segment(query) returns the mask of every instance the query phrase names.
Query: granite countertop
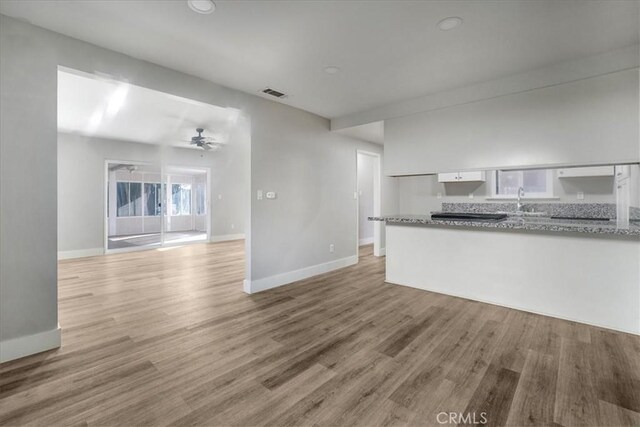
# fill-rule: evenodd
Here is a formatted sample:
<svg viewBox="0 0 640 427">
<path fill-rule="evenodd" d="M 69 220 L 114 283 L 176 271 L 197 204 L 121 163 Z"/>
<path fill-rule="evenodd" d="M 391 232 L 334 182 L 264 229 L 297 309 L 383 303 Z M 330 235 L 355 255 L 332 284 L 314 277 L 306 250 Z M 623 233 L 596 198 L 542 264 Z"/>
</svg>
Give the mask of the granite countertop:
<svg viewBox="0 0 640 427">
<path fill-rule="evenodd" d="M 432 220 L 430 215 L 389 215 L 378 217 L 368 217 L 372 221 L 384 221 L 391 224 L 415 224 L 433 226 L 456 227 L 470 227 L 504 229 L 539 231 L 548 232 L 565 232 L 640 237 L 640 223 L 636 221 L 631 222 L 628 229 L 617 228 L 615 221 L 605 219 L 601 221 L 585 220 L 573 220 L 552 219 L 548 217 L 532 217 L 510 216 L 504 220 L 495 222 L 451 220 Z"/>
</svg>

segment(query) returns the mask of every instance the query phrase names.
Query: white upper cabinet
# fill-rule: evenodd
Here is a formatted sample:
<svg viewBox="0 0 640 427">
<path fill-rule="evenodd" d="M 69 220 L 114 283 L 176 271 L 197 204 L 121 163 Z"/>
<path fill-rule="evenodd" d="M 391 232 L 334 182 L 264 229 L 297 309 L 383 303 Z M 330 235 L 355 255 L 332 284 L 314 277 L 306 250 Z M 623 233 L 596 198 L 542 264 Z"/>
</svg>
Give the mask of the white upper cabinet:
<svg viewBox="0 0 640 427">
<path fill-rule="evenodd" d="M 612 176 L 614 175 L 614 166 L 600 166 L 596 167 L 582 167 L 570 168 L 558 169 L 558 177 L 561 178 L 584 177 Z"/>
<path fill-rule="evenodd" d="M 438 175 L 438 182 L 446 183 L 449 182 L 481 182 L 485 181 L 485 171 L 470 171 L 468 172 L 440 173 Z"/>
<path fill-rule="evenodd" d="M 458 171 L 453 173 L 439 173 L 438 176 L 438 182 L 457 182 L 458 180 L 459 175 Z"/>
</svg>

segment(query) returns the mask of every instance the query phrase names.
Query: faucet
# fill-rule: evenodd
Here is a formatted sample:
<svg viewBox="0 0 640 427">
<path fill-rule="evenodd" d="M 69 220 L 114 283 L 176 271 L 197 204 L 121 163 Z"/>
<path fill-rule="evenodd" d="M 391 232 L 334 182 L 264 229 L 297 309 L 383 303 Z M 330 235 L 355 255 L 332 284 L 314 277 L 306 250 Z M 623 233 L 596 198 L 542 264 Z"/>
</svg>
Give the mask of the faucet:
<svg viewBox="0 0 640 427">
<path fill-rule="evenodd" d="M 524 211 L 523 209 L 523 205 L 521 201 L 522 197 L 524 197 L 524 190 L 522 186 L 518 188 L 517 197 L 517 208 L 516 212 L 518 213 L 522 213 Z"/>
</svg>

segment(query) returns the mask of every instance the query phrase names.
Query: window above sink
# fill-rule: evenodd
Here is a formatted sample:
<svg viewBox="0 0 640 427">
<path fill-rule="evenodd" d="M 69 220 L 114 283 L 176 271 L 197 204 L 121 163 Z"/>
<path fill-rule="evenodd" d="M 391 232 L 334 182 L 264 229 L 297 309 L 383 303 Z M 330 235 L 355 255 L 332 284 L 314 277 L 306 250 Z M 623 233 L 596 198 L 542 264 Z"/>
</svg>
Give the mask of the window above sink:
<svg viewBox="0 0 640 427">
<path fill-rule="evenodd" d="M 553 183 L 553 171 L 550 169 L 537 169 L 533 170 L 512 170 L 506 171 L 498 170 L 494 172 L 492 191 L 491 198 L 511 198 L 516 199 L 520 188 L 524 189 L 524 198 L 543 198 L 545 199 L 554 198 Z"/>
</svg>

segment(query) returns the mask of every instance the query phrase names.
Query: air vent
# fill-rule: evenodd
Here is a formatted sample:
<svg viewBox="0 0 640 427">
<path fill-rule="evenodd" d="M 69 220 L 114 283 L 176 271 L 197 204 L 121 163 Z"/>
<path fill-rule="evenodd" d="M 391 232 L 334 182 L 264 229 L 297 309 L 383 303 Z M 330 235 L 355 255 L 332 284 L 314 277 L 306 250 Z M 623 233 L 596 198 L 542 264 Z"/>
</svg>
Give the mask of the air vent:
<svg viewBox="0 0 640 427">
<path fill-rule="evenodd" d="M 270 88 L 267 88 L 262 91 L 263 93 L 279 98 L 283 98 L 287 96 L 284 93 L 274 90 Z"/>
</svg>

